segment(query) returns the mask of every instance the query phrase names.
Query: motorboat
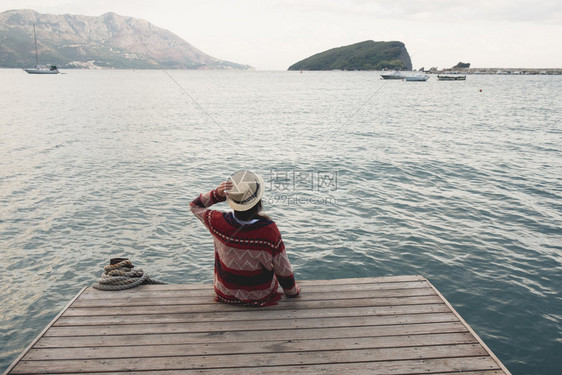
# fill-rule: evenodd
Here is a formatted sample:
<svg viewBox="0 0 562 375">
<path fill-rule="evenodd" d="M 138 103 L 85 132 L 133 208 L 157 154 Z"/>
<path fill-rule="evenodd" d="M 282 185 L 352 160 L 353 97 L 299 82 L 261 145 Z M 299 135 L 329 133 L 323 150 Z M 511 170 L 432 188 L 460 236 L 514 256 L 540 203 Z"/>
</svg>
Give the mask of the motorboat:
<svg viewBox="0 0 562 375">
<path fill-rule="evenodd" d="M 381 74 L 381 77 L 386 80 L 401 80 L 405 78 L 406 76 L 403 74 L 397 71 L 394 71 L 394 72 L 383 74 Z"/>
<path fill-rule="evenodd" d="M 464 74 L 453 73 L 451 74 L 438 74 L 437 76 L 438 80 L 443 81 L 449 81 L 466 80 L 466 75 Z"/>
<path fill-rule="evenodd" d="M 406 81 L 413 82 L 423 82 L 428 80 L 429 78 L 429 76 L 424 74 L 415 74 L 417 75 L 413 75 L 407 76 L 404 78 Z"/>
</svg>

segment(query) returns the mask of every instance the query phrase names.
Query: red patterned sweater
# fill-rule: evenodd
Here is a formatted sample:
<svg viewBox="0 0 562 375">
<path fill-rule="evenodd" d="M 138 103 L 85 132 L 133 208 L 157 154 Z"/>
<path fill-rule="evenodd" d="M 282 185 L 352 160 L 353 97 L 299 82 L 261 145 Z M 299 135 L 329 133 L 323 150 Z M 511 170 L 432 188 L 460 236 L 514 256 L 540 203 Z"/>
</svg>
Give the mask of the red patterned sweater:
<svg viewBox="0 0 562 375">
<path fill-rule="evenodd" d="M 293 271 L 285 251 L 285 247 L 276 223 L 263 217 L 250 224 L 241 222 L 235 218 L 233 213 L 228 213 L 206 209 L 211 205 L 226 200 L 214 190 L 206 194 L 202 194 L 190 204 L 191 210 L 203 223 L 213 235 L 215 248 L 215 259 L 214 288 L 219 300 L 223 302 L 240 303 L 256 305 L 263 305 L 278 299 L 278 282 L 287 296 L 295 296 L 299 294 L 299 288 L 295 281 Z"/>
</svg>

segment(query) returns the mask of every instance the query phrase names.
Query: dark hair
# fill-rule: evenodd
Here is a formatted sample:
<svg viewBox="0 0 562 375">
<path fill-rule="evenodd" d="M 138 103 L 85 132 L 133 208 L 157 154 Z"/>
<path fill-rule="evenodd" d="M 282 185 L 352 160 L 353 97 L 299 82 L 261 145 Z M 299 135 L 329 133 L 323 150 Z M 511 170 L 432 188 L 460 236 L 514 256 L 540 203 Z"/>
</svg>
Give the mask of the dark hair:
<svg viewBox="0 0 562 375">
<path fill-rule="evenodd" d="M 261 218 L 270 220 L 268 216 L 262 213 L 262 209 L 263 209 L 261 200 L 259 200 L 253 207 L 248 210 L 244 211 L 234 211 L 234 216 L 235 214 L 236 218 L 242 221 L 249 221 L 253 219 L 259 219 Z"/>
</svg>

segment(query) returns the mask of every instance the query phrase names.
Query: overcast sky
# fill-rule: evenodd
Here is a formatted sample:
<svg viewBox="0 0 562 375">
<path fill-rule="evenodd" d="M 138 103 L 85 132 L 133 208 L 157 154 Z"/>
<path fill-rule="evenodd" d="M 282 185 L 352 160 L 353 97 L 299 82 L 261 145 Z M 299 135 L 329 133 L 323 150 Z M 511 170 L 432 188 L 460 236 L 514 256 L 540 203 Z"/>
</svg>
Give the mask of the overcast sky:
<svg viewBox="0 0 562 375">
<path fill-rule="evenodd" d="M 169 30 L 204 52 L 216 58 L 249 65 L 261 70 L 286 70 L 290 65 L 311 55 L 325 50 L 366 40 L 385 41 L 397 40 L 405 43 L 415 69 L 432 67 L 447 68 L 459 62 L 470 62 L 472 67 L 530 68 L 562 68 L 562 0 L 254 0 L 4 0 L 0 0 L 0 12 L 15 9 L 32 9 L 41 13 L 60 14 L 76 14 L 98 16 L 108 12 L 144 19 L 159 27 Z"/>
</svg>

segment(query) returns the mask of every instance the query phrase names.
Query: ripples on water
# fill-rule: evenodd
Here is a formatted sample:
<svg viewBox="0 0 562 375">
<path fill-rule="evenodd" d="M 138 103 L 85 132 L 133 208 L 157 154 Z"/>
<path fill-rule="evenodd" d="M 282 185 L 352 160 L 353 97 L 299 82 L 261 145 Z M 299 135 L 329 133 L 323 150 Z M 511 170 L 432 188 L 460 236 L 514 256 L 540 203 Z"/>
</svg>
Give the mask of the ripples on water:
<svg viewBox="0 0 562 375">
<path fill-rule="evenodd" d="M 561 366 L 562 177 L 561 78 L 541 76 L 469 76 L 466 82 L 437 82 L 434 77 L 424 83 L 381 81 L 377 73 L 343 72 L 302 73 L 288 72 L 170 72 L 179 85 L 200 104 L 203 110 L 162 71 L 73 71 L 54 77 L 30 76 L 16 70 L 2 70 L 0 159 L 1 337 L 0 369 L 6 367 L 81 288 L 94 282 L 110 257 L 127 255 L 154 278 L 174 283 L 210 283 L 213 265 L 211 237 L 190 213 L 187 204 L 201 192 L 212 189 L 235 169 L 254 168 L 268 180 L 266 210 L 279 224 L 298 278 L 315 279 L 421 274 L 434 283 L 514 374 L 554 374 Z"/>
</svg>

